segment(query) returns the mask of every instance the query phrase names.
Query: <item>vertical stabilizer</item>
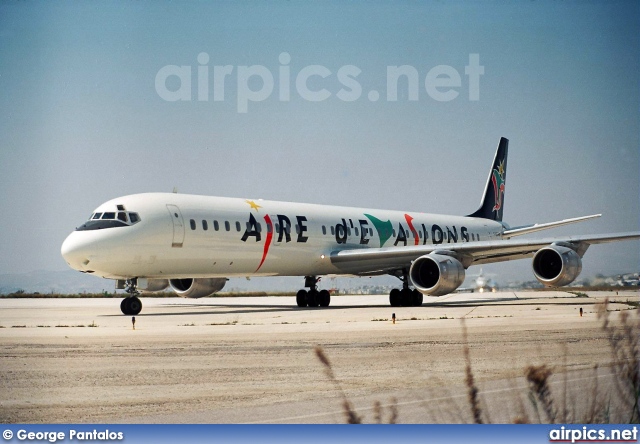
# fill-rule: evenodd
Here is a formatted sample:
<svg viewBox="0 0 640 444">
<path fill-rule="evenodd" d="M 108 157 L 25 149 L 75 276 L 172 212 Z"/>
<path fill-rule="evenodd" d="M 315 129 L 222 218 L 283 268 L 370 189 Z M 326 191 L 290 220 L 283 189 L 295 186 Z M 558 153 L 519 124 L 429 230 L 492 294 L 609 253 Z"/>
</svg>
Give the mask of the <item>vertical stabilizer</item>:
<svg viewBox="0 0 640 444">
<path fill-rule="evenodd" d="M 506 180 L 507 159 L 508 149 L 508 139 L 501 137 L 487 181 L 480 208 L 474 213 L 468 216 L 488 219 L 496 221 L 502 221 Z"/>
</svg>

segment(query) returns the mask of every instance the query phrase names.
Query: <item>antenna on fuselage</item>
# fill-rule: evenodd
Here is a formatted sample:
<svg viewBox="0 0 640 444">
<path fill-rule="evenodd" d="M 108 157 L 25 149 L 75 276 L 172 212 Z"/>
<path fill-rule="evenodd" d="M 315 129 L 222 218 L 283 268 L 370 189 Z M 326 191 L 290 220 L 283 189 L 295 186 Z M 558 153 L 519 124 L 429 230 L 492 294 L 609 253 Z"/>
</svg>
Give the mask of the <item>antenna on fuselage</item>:
<svg viewBox="0 0 640 444">
<path fill-rule="evenodd" d="M 171 191 L 175 194 L 179 193 L 178 192 L 178 188 L 174 186 L 173 189 L 173 191 Z"/>
</svg>

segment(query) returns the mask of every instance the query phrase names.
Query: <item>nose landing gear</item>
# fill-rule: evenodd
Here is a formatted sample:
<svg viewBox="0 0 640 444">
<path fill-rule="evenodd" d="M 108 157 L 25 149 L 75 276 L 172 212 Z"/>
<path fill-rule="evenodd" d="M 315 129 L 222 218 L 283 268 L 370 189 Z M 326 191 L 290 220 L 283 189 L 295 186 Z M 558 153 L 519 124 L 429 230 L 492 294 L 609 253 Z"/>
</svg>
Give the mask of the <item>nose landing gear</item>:
<svg viewBox="0 0 640 444">
<path fill-rule="evenodd" d="M 142 308 L 142 304 L 138 296 L 140 293 L 137 287 L 137 277 L 132 279 L 127 279 L 125 285 L 125 290 L 129 295 L 123 299 L 120 305 L 121 310 L 123 314 L 128 315 L 135 315 L 139 314 Z"/>
</svg>

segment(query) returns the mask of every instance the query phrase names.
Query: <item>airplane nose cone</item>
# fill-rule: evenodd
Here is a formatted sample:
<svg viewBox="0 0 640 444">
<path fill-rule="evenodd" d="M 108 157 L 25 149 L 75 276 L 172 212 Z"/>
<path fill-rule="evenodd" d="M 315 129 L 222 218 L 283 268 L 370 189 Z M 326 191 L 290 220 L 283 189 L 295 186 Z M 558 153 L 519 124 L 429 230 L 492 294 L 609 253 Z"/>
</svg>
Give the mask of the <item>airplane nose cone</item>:
<svg viewBox="0 0 640 444">
<path fill-rule="evenodd" d="M 77 232 L 73 232 L 66 238 L 61 247 L 61 254 L 69 266 L 74 269 L 80 271 L 84 270 L 89 263 L 89 260 L 85 243 L 80 237 Z"/>
</svg>

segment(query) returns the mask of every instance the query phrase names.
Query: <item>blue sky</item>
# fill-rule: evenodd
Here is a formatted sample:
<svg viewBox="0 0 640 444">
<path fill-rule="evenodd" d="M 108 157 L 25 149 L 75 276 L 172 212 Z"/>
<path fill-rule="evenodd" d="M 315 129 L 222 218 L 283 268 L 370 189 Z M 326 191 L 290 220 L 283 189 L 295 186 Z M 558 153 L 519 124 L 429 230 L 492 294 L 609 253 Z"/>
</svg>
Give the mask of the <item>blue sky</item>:
<svg viewBox="0 0 640 444">
<path fill-rule="evenodd" d="M 640 218 L 639 139 L 640 5 L 636 2 L 348 2 L 89 2 L 8 1 L 0 3 L 0 202 L 6 213 L 0 224 L 4 234 L 0 254 L 0 274 L 38 270 L 63 270 L 66 266 L 59 254 L 60 243 L 102 202 L 124 194 L 177 189 L 181 192 L 457 214 L 468 214 L 477 208 L 499 137 L 511 139 L 504 216 L 512 226 L 603 212 L 600 220 L 553 231 L 546 234 L 589 233 L 638 230 Z M 638 241 L 610 246 L 593 246 L 584 259 L 584 275 L 639 270 L 640 260 Z M 248 113 L 238 113 L 239 67 L 261 65 L 274 75 L 275 89 L 266 100 L 248 103 Z M 192 67 L 192 100 L 165 102 L 156 91 L 156 74 L 167 65 Z M 225 101 L 197 101 L 198 53 L 208 53 L 209 89 L 212 96 L 214 65 L 234 67 L 224 86 Z M 441 64 L 454 68 L 462 77 L 457 98 L 445 102 L 432 99 L 424 88 L 428 71 Z M 387 66 L 411 65 L 419 74 L 419 100 L 407 101 L 406 83 L 399 83 L 399 101 L 386 100 Z M 312 90 L 327 89 L 331 97 L 318 103 L 306 100 L 296 92 L 295 76 L 310 65 L 321 65 L 332 73 L 325 78 L 313 77 L 307 83 Z M 339 100 L 339 69 L 350 64 L 362 71 L 356 79 L 363 92 L 356 101 Z M 477 54 L 484 71 L 479 84 L 479 100 L 470 100 L 466 68 L 471 54 Z M 532 279 L 528 260 L 493 266 L 490 271 L 517 279 Z M 290 101 L 279 100 L 280 54 L 290 54 Z M 258 91 L 263 83 L 254 76 L 248 86 Z M 174 76 L 165 85 L 175 89 L 181 85 Z M 372 89 L 380 93 L 379 101 L 368 100 Z"/>
</svg>

